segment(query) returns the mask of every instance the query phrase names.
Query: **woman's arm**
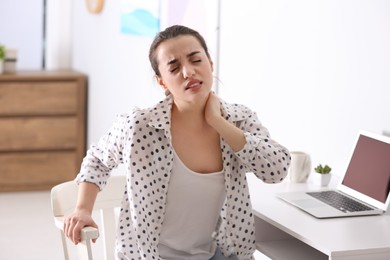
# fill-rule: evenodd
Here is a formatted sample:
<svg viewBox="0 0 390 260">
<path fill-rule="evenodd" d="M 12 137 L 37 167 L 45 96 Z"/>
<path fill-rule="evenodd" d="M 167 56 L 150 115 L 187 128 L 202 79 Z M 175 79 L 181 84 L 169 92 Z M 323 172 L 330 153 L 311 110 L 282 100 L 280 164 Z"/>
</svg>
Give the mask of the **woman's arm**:
<svg viewBox="0 0 390 260">
<path fill-rule="evenodd" d="M 98 186 L 92 183 L 87 182 L 83 182 L 79 184 L 78 197 L 74 213 L 66 217 L 64 221 L 64 227 L 63 229 L 65 234 L 74 244 L 78 244 L 81 240 L 80 233 L 82 228 L 86 226 L 98 227 L 92 218 L 92 212 L 95 201 L 99 190 Z"/>
<path fill-rule="evenodd" d="M 129 115 L 120 115 L 111 127 L 106 135 L 102 136 L 97 143 L 92 144 L 83 160 L 80 171 L 75 180 L 79 185 L 78 196 L 75 211 L 70 215 L 65 218 L 64 225 L 64 233 L 72 242 L 76 244 L 80 242 L 80 232 L 83 227 L 90 226 L 97 228 L 96 224 L 92 218 L 92 214 L 93 208 L 98 192 L 104 188 L 113 169 L 123 162 L 123 158 L 124 140 L 128 140 L 127 135 L 131 128 L 129 125 L 131 121 Z"/>
<path fill-rule="evenodd" d="M 281 181 L 286 177 L 288 168 L 290 163 L 290 154 L 287 148 L 284 147 L 271 138 L 268 131 L 259 121 L 255 113 L 251 112 L 250 116 L 247 120 L 238 121 L 236 126 L 232 124 L 221 116 L 220 105 L 218 97 L 211 92 L 206 106 L 205 113 L 206 120 L 221 136 L 234 151 L 236 155 L 246 167 L 248 172 L 253 172 L 259 178 L 268 183 L 277 183 Z"/>
</svg>

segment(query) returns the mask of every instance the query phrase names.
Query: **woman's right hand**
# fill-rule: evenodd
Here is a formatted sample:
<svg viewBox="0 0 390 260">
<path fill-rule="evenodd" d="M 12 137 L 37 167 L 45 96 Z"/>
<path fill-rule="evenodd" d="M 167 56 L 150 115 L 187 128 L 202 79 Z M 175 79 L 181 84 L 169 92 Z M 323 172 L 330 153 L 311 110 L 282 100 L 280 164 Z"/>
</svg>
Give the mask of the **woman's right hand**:
<svg viewBox="0 0 390 260">
<path fill-rule="evenodd" d="M 91 213 L 87 210 L 76 210 L 74 213 L 66 217 L 64 221 L 64 228 L 63 226 L 64 233 L 76 246 L 80 241 L 81 243 L 81 229 L 87 226 L 98 228 L 97 224 L 94 221 L 91 216 Z M 92 242 L 96 243 L 96 238 Z"/>
</svg>

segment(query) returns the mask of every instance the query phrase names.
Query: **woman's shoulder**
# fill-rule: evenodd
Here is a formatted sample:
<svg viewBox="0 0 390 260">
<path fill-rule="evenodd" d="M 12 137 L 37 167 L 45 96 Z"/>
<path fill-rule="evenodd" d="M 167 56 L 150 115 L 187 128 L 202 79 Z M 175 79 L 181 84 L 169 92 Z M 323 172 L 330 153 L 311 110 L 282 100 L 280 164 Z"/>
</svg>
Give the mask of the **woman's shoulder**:
<svg viewBox="0 0 390 260">
<path fill-rule="evenodd" d="M 166 98 L 151 106 L 146 108 L 142 108 L 136 107 L 133 109 L 132 114 L 135 116 L 145 116 L 149 117 L 160 116 L 165 115 L 171 108 L 172 101 L 170 98 Z"/>
<path fill-rule="evenodd" d="M 224 111 L 225 116 L 238 120 L 241 120 L 250 117 L 254 112 L 252 109 L 247 106 L 243 104 L 235 103 L 230 103 L 220 99 L 222 107 L 223 113 Z"/>
<path fill-rule="evenodd" d="M 170 105 L 169 100 L 165 99 L 152 106 L 146 108 L 134 107 L 131 111 L 126 113 L 120 114 L 117 116 L 119 121 L 125 122 L 131 124 L 145 122 L 143 123 L 149 122 L 155 119 L 156 118 L 161 118 L 165 116 L 168 112 L 170 108 Z"/>
</svg>

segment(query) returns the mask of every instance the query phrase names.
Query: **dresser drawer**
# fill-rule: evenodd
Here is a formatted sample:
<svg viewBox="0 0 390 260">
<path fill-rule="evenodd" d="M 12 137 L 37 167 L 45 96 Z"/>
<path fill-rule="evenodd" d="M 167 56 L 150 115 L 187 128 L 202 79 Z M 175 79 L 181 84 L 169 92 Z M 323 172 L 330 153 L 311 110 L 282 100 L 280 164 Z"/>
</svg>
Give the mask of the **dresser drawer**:
<svg viewBox="0 0 390 260">
<path fill-rule="evenodd" d="M 0 191 L 50 190 L 55 184 L 74 179 L 80 168 L 86 149 L 86 119 L 87 97 L 87 77 L 79 72 L 66 70 L 62 71 L 18 71 L 14 73 L 0 74 Z"/>
<path fill-rule="evenodd" d="M 61 117 L 16 117 L 10 118 L 6 117 L 0 118 L 0 151 L 24 151 L 43 150 L 74 149 L 77 145 L 77 117 L 63 116 Z"/>
<path fill-rule="evenodd" d="M 77 108 L 77 91 L 80 89 L 74 81 L 44 82 L 0 82 L 0 116 L 5 115 L 47 115 L 76 114 Z"/>
<path fill-rule="evenodd" d="M 1 175 L 0 182 L 0 191 L 36 190 L 43 189 L 53 186 L 53 183 L 60 183 L 74 179 L 79 169 L 80 165 L 75 165 L 76 154 L 71 151 L 66 151 L 64 152 L 49 152 L 19 153 L 0 153 L 0 171 Z"/>
</svg>

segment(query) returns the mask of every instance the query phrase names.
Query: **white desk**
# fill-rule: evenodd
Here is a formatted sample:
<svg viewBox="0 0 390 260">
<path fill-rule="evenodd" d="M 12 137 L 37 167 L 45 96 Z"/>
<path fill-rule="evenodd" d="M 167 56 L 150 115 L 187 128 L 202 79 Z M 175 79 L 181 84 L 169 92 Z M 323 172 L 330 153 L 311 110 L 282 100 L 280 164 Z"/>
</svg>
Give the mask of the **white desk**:
<svg viewBox="0 0 390 260">
<path fill-rule="evenodd" d="M 351 217 L 347 218 L 318 219 L 277 198 L 275 192 L 321 189 L 312 183 L 297 184 L 286 182 L 278 184 L 266 184 L 259 180 L 252 174 L 247 174 L 256 226 L 256 237 L 257 249 L 265 255 L 275 260 L 318 260 L 322 259 L 339 260 L 390 260 L 390 211 L 381 216 Z"/>
</svg>

